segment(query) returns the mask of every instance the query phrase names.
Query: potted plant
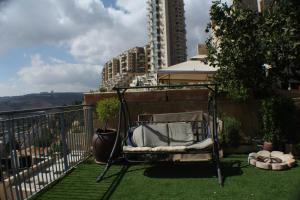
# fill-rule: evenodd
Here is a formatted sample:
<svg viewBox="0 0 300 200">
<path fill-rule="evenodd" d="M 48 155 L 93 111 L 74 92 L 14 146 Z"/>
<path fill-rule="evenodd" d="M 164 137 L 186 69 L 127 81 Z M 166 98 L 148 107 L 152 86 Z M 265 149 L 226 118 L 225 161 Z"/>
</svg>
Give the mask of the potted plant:
<svg viewBox="0 0 300 200">
<path fill-rule="evenodd" d="M 114 144 L 116 140 L 116 136 L 117 134 L 115 129 L 110 129 L 108 128 L 109 124 L 113 124 L 117 119 L 119 109 L 120 105 L 119 100 L 116 98 L 110 98 L 99 101 L 97 104 L 96 109 L 96 111 L 99 119 L 103 127 L 97 130 L 95 133 L 93 137 L 92 143 L 94 156 L 97 163 L 106 163 L 108 160 L 113 148 Z M 117 156 L 118 153 L 120 148 L 118 144 L 118 150 L 114 156 Z"/>
<path fill-rule="evenodd" d="M 277 127 L 276 126 L 275 120 L 276 116 L 275 109 L 275 98 L 270 98 L 262 101 L 262 131 L 264 143 L 263 144 L 263 149 L 268 151 L 272 151 L 273 149 L 273 143 L 278 139 L 279 131 Z"/>
</svg>

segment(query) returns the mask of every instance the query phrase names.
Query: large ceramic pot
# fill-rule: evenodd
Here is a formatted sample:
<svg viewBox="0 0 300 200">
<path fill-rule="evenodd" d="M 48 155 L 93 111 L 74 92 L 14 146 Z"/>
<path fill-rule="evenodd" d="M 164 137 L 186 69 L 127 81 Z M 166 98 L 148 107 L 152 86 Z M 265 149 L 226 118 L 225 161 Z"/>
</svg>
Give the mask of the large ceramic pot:
<svg viewBox="0 0 300 200">
<path fill-rule="evenodd" d="M 108 130 L 104 131 L 100 129 L 98 129 L 94 135 L 93 138 L 92 142 L 93 148 L 93 152 L 96 162 L 101 163 L 106 163 L 108 160 L 111 153 L 113 149 L 114 144 L 116 139 L 117 133 L 115 130 Z M 115 153 L 113 158 L 115 158 L 119 156 L 120 152 L 120 142 L 118 142 Z"/>
</svg>

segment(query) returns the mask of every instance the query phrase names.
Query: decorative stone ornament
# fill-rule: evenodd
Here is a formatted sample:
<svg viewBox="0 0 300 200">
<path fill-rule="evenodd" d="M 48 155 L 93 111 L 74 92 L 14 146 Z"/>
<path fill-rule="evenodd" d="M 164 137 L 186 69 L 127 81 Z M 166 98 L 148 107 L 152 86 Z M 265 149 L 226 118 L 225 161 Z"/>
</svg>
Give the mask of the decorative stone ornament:
<svg viewBox="0 0 300 200">
<path fill-rule="evenodd" d="M 248 162 L 249 164 L 261 169 L 278 171 L 287 169 L 291 168 L 295 165 L 296 161 L 293 155 L 289 154 L 284 154 L 283 152 L 275 151 L 270 152 L 268 151 L 263 150 L 256 153 L 250 153 L 248 157 Z"/>
</svg>

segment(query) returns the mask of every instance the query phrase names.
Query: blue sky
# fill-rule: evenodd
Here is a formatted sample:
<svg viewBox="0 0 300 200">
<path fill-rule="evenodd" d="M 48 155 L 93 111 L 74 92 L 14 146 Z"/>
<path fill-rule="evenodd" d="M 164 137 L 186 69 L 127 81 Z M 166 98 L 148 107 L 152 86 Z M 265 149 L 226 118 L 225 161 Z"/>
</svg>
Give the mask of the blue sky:
<svg viewBox="0 0 300 200">
<path fill-rule="evenodd" d="M 114 8 L 115 4 L 115 0 L 103 0 L 103 2 L 106 7 L 113 6 Z"/>
<path fill-rule="evenodd" d="M 0 78 L 0 82 L 3 81 L 8 81 L 11 77 L 17 73 L 20 68 L 20 66 L 26 66 L 30 65 L 30 56 L 38 54 L 42 56 L 43 57 L 47 58 L 51 57 L 67 61 L 71 63 L 77 62 L 74 59 L 68 52 L 65 48 L 57 48 L 47 45 L 39 45 L 41 46 L 25 47 L 19 47 L 11 49 L 1 55 L 0 56 L 0 67 L 1 71 Z"/>
<path fill-rule="evenodd" d="M 78 91 L 83 92 L 97 89 L 100 83 L 100 74 L 102 66 L 107 60 L 117 55 L 128 48 L 136 46 L 144 46 L 147 42 L 147 19 L 146 0 L 70 0 L 66 1 L 58 0 L 28 0 L 24 1 L 16 0 L 3 0 L 0 6 L 0 96 L 22 95 L 28 93 L 35 93 L 54 90 L 58 92 L 67 91 Z M 206 36 L 204 30 L 209 19 L 208 14 L 210 0 L 185 0 L 188 46 L 188 55 L 193 56 L 196 52 L 197 44 L 205 41 Z"/>
</svg>

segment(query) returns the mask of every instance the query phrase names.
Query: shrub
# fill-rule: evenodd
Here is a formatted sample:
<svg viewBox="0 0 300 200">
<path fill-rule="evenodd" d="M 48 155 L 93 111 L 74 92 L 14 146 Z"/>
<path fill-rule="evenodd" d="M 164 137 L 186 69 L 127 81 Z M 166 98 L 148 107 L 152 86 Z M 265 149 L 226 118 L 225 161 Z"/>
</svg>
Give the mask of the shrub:
<svg viewBox="0 0 300 200">
<path fill-rule="evenodd" d="M 273 143 L 279 145 L 286 141 L 296 141 L 296 109 L 294 104 L 292 100 L 288 98 L 280 97 L 272 97 L 262 101 L 262 105 L 261 109 L 262 113 L 262 127 L 263 139 Z"/>
<path fill-rule="evenodd" d="M 107 89 L 103 87 L 102 87 L 98 90 L 101 92 L 107 92 Z"/>
<path fill-rule="evenodd" d="M 241 122 L 235 118 L 225 115 L 222 117 L 224 125 L 224 129 L 223 134 L 220 139 L 221 139 L 220 143 L 224 146 L 230 146 L 237 147 L 239 144 L 241 138 L 240 135 Z"/>
<path fill-rule="evenodd" d="M 98 115 L 100 122 L 104 124 L 104 130 L 108 129 L 107 128 L 107 124 L 109 120 L 114 120 L 116 119 L 118 115 L 118 111 L 120 106 L 119 100 L 116 98 L 107 98 L 109 99 L 105 99 L 98 102 L 96 107 L 96 111 Z"/>
</svg>

